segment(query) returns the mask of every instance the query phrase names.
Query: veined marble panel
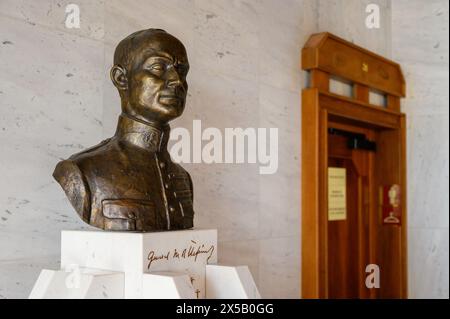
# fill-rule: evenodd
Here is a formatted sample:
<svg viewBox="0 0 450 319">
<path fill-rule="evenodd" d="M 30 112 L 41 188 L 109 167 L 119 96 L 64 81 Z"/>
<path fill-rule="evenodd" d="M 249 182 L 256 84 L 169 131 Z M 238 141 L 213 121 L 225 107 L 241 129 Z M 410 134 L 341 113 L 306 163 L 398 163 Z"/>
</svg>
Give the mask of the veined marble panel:
<svg viewBox="0 0 450 319">
<path fill-rule="evenodd" d="M 409 279 L 409 298 L 417 298 L 421 299 L 426 298 L 437 298 L 448 299 L 449 295 L 449 273 L 448 269 L 449 259 L 449 232 L 448 228 L 409 228 L 408 233 L 408 262 L 409 267 L 408 271 Z"/>
<path fill-rule="evenodd" d="M 79 0 L 75 1 L 67 0 L 46 0 L 42 1 L 28 0 L 2 0 L 0 3 L 0 15 L 12 17 L 25 22 L 31 26 L 42 26 L 57 31 L 61 31 L 65 33 L 69 33 L 77 36 L 88 37 L 93 39 L 102 40 L 104 36 L 104 0 L 90 1 L 92 0 Z M 80 28 L 67 28 L 65 23 L 67 15 L 66 8 L 70 4 L 75 4 L 78 6 L 80 15 Z"/>
<path fill-rule="evenodd" d="M 390 0 L 318 0 L 318 26 L 319 32 L 328 31 L 347 40 L 384 56 L 390 57 L 391 51 L 391 21 Z M 365 12 L 368 4 L 375 4 L 379 6 L 380 10 L 380 28 L 375 28 L 369 29 L 366 25 L 366 19 L 369 14 Z"/>
<path fill-rule="evenodd" d="M 290 236 L 288 237 L 272 238 L 260 241 L 259 276 L 259 288 L 262 298 L 299 298 L 300 294 L 301 280 L 300 276 L 301 272 L 300 251 L 300 236 Z"/>
<path fill-rule="evenodd" d="M 0 159 L 2 170 L 0 206 L 0 246 L 0 259 L 23 258 L 36 254 L 52 254 L 58 251 L 59 230 L 63 227 L 84 227 L 51 175 L 55 165 L 61 158 L 66 158 L 72 154 L 99 141 L 101 136 L 102 126 L 101 118 L 102 110 L 101 79 L 100 73 L 103 55 L 103 46 L 100 42 L 30 24 L 11 17 L 0 16 L 3 25 L 7 25 L 9 32 L 2 28 L 0 32 L 0 37 L 3 41 L 0 48 L 1 94 L 2 114 L 0 118 L 0 142 L 2 146 L 2 155 Z"/>
<path fill-rule="evenodd" d="M 400 63 L 405 74 L 407 89 L 407 97 L 402 102 L 402 110 L 407 114 L 408 160 L 408 211 L 409 239 L 408 248 L 409 270 L 409 296 L 413 298 L 449 298 L 448 286 L 449 267 L 448 246 L 449 208 L 448 200 L 449 162 L 449 125 L 448 88 L 449 84 L 448 63 L 449 37 L 448 39 L 449 1 L 441 0 L 424 1 L 416 0 L 392 0 L 392 22 L 393 58 Z"/>
<path fill-rule="evenodd" d="M 430 115 L 428 116 L 412 116 L 408 118 L 407 130 L 408 142 L 408 208 L 409 214 L 408 223 L 410 227 L 421 227 L 425 228 L 434 227 L 449 227 L 449 202 L 448 198 L 449 190 L 449 146 L 448 142 L 449 130 L 449 116 Z"/>
</svg>

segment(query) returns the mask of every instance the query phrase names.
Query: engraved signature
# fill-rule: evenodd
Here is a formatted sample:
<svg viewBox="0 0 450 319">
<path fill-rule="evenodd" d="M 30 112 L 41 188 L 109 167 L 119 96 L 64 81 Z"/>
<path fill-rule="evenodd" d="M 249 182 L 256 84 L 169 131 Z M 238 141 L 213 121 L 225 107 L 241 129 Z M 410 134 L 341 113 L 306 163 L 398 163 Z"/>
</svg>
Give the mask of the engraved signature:
<svg viewBox="0 0 450 319">
<path fill-rule="evenodd" d="M 215 245 L 206 246 L 205 244 L 200 244 L 193 240 L 192 239 L 189 246 L 179 251 L 179 250 L 175 248 L 163 253 L 157 253 L 153 250 L 149 252 L 147 259 L 148 260 L 147 269 L 149 270 L 152 264 L 153 263 L 161 260 L 178 259 L 186 259 L 193 258 L 195 263 L 199 256 L 206 256 L 206 262 L 208 262 L 212 256 L 215 250 Z"/>
</svg>

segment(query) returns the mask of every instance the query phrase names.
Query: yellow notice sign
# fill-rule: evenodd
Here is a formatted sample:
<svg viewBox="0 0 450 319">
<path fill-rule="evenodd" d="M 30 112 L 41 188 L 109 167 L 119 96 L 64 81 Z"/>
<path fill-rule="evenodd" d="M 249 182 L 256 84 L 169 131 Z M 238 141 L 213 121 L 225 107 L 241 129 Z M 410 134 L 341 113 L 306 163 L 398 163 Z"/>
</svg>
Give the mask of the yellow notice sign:
<svg viewBox="0 0 450 319">
<path fill-rule="evenodd" d="M 339 168 L 329 167 L 328 170 L 328 221 L 346 220 L 346 168 Z"/>
</svg>

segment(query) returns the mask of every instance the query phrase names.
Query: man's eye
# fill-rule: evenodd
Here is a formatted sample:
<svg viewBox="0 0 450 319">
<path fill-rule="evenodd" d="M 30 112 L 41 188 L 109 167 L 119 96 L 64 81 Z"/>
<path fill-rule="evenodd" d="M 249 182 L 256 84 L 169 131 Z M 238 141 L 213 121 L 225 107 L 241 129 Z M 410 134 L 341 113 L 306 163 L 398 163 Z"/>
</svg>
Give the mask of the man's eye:
<svg viewBox="0 0 450 319">
<path fill-rule="evenodd" d="M 151 65 L 150 68 L 153 71 L 162 71 L 166 68 L 165 67 L 162 63 L 155 63 Z"/>
</svg>

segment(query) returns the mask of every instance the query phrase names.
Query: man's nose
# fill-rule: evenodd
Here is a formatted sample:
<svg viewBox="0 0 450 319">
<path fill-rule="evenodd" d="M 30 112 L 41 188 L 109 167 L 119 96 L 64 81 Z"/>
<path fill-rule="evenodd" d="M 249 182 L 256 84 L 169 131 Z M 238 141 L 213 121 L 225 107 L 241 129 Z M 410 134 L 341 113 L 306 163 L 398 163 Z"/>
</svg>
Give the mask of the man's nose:
<svg viewBox="0 0 450 319">
<path fill-rule="evenodd" d="M 167 76 L 168 87 L 176 87 L 183 86 L 183 83 L 180 77 L 180 76 L 174 67 L 169 67 L 166 72 Z"/>
</svg>

